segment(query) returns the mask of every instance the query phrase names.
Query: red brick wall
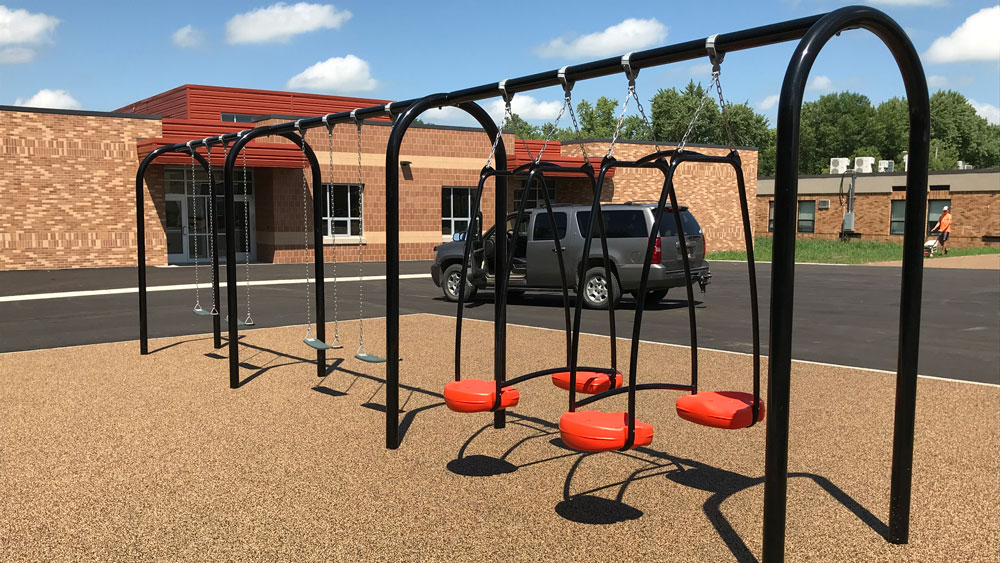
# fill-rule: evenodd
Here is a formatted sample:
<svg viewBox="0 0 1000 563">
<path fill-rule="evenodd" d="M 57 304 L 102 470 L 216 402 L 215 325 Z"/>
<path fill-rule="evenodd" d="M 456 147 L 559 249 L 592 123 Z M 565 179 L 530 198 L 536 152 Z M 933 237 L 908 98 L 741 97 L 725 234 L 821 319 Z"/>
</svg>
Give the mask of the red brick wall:
<svg viewBox="0 0 1000 563">
<path fill-rule="evenodd" d="M 679 205 L 687 205 L 702 227 L 710 250 L 737 249 L 744 247 L 743 230 L 735 172 L 730 165 L 699 163 L 686 163 L 679 166 L 674 175 L 674 185 Z M 613 179 L 606 182 L 602 192 L 602 201 L 616 203 L 631 201 L 654 201 L 658 198 L 663 182 L 663 174 L 655 170 L 627 168 L 619 168 Z M 753 203 L 756 199 L 757 153 L 754 149 L 740 151 L 751 217 L 753 222 Z M 655 150 L 651 143 L 620 142 L 616 144 L 614 156 L 620 160 L 635 160 Z M 607 151 L 606 143 L 586 143 L 586 151 L 596 163 Z M 729 153 L 727 148 L 694 147 L 690 150 L 704 154 L 723 156 Z M 580 144 L 563 144 L 563 152 L 581 157 Z M 577 190 L 589 191 L 589 187 L 578 187 L 570 193 L 575 197 L 581 197 Z M 670 145 L 662 145 L 661 149 L 675 148 Z"/>
<path fill-rule="evenodd" d="M 4 161 L 0 173 L 0 270 L 33 269 L 134 265 L 136 261 L 135 209 L 136 138 L 157 136 L 162 132 L 159 120 L 17 111 L 0 111 L 0 152 Z M 145 211 L 147 230 L 147 258 L 151 264 L 165 263 L 165 240 L 161 219 L 163 190 L 155 185 L 162 177 L 162 171 L 150 170 Z M 160 194 L 159 203 L 148 197 L 151 190 Z"/>
</svg>

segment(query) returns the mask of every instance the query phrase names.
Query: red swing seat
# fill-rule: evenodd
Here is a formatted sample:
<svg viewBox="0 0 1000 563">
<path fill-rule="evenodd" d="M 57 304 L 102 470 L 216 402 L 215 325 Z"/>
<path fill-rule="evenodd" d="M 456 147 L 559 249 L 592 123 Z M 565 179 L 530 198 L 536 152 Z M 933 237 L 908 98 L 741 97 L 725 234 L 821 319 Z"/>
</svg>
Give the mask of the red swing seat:
<svg viewBox="0 0 1000 563">
<path fill-rule="evenodd" d="M 584 410 L 585 411 L 566 412 L 561 416 L 559 425 L 562 441 L 569 447 L 576 450 L 588 452 L 598 452 L 619 450 L 625 446 L 628 434 L 628 412 L 607 412 Z M 633 448 L 651 444 L 654 432 L 652 425 L 636 420 Z"/>
<path fill-rule="evenodd" d="M 477 379 L 467 379 L 448 383 L 444 389 L 444 395 L 446 406 L 452 411 L 465 413 L 482 412 L 492 411 L 495 403 L 496 393 L 496 382 Z M 508 388 L 502 388 L 501 393 L 500 409 L 516 406 L 519 400 L 519 393 L 516 389 Z"/>
<path fill-rule="evenodd" d="M 623 376 L 620 371 L 615 373 L 613 383 L 611 374 L 601 372 L 584 370 L 578 370 L 576 374 L 576 392 L 588 394 L 597 394 L 622 385 Z M 551 377 L 554 385 L 565 390 L 570 390 L 570 371 L 553 373 Z"/>
<path fill-rule="evenodd" d="M 676 402 L 676 409 L 678 414 L 682 419 L 702 425 L 711 427 L 727 429 L 739 429 L 746 428 L 764 419 L 765 411 L 763 401 L 759 402 L 759 409 L 756 422 L 753 418 L 752 408 L 755 397 L 750 393 L 725 391 L 727 392 L 703 392 L 679 397 Z"/>
</svg>

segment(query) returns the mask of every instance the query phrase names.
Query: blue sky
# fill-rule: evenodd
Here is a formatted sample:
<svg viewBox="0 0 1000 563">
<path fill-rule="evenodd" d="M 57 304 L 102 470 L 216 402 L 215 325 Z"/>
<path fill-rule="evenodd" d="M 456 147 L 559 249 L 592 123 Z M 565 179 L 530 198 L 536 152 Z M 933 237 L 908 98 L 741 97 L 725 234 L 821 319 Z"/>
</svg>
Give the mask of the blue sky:
<svg viewBox="0 0 1000 563">
<path fill-rule="evenodd" d="M 156 3 L 148 2 L 0 1 L 0 104 L 43 105 L 108 111 L 185 83 L 313 92 L 390 99 L 405 99 L 558 68 L 564 65 L 828 11 L 845 4 L 821 0 L 678 2 L 665 9 L 663 2 L 493 2 L 465 1 L 293 3 L 216 1 Z M 922 57 L 932 90 L 951 88 L 974 100 L 980 113 L 996 124 L 1000 119 L 1000 7 L 988 1 L 934 0 L 884 0 L 873 3 L 904 26 Z M 834 40 L 821 52 L 806 99 L 841 90 L 858 91 L 877 102 L 904 93 L 894 61 L 876 38 L 866 31 L 851 31 Z M 726 97 L 735 102 L 748 101 L 774 121 L 776 96 L 794 43 L 728 54 L 722 74 Z M 643 70 L 638 82 L 639 97 L 647 101 L 659 88 L 682 87 L 691 79 L 708 82 L 707 60 Z M 554 88 L 517 95 L 515 111 L 537 124 L 552 119 L 562 95 Z M 602 95 L 621 100 L 626 88 L 624 78 L 616 76 L 579 83 L 573 96 L 593 100 Z M 453 115 L 445 112 L 428 119 L 458 124 Z"/>
</svg>

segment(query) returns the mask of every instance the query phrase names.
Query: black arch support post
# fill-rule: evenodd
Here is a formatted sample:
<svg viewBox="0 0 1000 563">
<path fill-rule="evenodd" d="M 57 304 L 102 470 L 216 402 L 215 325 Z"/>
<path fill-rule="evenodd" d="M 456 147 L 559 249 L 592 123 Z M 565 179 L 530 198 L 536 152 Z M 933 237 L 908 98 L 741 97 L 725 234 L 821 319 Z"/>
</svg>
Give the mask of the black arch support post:
<svg viewBox="0 0 1000 563">
<path fill-rule="evenodd" d="M 407 105 L 406 110 L 396 119 L 389 137 L 386 154 L 386 343 L 387 372 L 386 381 L 386 448 L 395 449 L 399 446 L 399 205 L 399 158 L 402 141 L 408 128 L 419 115 L 425 111 L 443 105 L 447 98 L 446 94 L 433 94 Z M 494 377 L 502 382 L 506 373 L 506 311 L 501 299 L 495 299 L 495 350 Z M 493 120 L 483 108 L 473 101 L 456 104 L 479 122 L 492 142 L 501 134 Z M 498 176 L 495 181 L 495 219 L 498 225 L 503 225 L 506 217 L 506 180 Z M 507 266 L 506 261 L 501 257 L 506 255 L 505 237 L 497 236 L 496 241 L 497 266 L 496 271 L 497 279 L 504 279 Z M 495 156 L 497 169 L 506 169 L 506 152 L 501 138 Z M 505 414 L 503 410 L 494 411 L 494 426 L 501 429 L 505 423 Z M 503 289 L 498 285 L 495 290 L 499 294 Z"/>
<path fill-rule="evenodd" d="M 142 160 L 137 170 L 136 177 L 136 210 L 137 232 L 137 261 L 140 337 L 140 352 L 143 356 L 148 354 L 148 317 L 145 245 L 145 223 L 144 210 L 145 188 L 145 173 L 149 166 L 160 156 L 169 152 L 187 152 L 187 147 L 183 145 L 170 145 L 156 148 Z M 209 173 L 209 162 L 197 152 L 193 152 L 193 156 L 205 170 Z M 213 284 L 213 291 L 218 297 L 217 252 L 213 259 L 213 267 L 216 272 Z M 213 319 L 213 334 L 216 341 L 220 339 L 220 327 L 217 314 Z"/>
<path fill-rule="evenodd" d="M 783 561 L 785 535 L 790 385 L 799 137 L 801 107 L 808 74 L 819 52 L 829 39 L 843 30 L 861 28 L 871 31 L 885 43 L 896 60 L 904 82 L 910 114 L 909 165 L 907 176 L 899 339 L 888 540 L 893 543 L 907 543 L 908 537 L 914 431 L 922 276 L 922 241 L 926 203 L 929 145 L 930 111 L 926 80 L 918 55 L 903 30 L 888 16 L 875 9 L 853 6 L 830 12 L 814 24 L 803 37 L 795 51 L 786 72 L 781 92 L 777 120 L 777 142 L 770 331 L 770 346 L 763 535 L 763 562 Z"/>
</svg>

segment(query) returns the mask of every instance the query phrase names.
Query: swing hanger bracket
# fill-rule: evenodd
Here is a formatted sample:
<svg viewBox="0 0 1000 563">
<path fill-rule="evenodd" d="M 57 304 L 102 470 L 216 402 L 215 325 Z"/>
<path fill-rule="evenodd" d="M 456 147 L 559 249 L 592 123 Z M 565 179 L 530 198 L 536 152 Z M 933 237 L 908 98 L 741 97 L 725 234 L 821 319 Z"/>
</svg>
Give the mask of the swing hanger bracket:
<svg viewBox="0 0 1000 563">
<path fill-rule="evenodd" d="M 559 69 L 557 76 L 558 79 L 562 85 L 565 94 L 568 96 L 572 90 L 575 84 L 575 81 L 569 80 L 566 75 L 568 65 Z"/>
<path fill-rule="evenodd" d="M 334 125 L 330 123 L 329 119 L 332 114 L 327 114 L 322 117 L 322 122 L 327 126 L 328 130 L 332 132 Z"/>
<path fill-rule="evenodd" d="M 634 82 L 638 75 L 640 69 L 632 67 L 630 59 L 633 54 L 634 53 L 630 52 L 622 56 L 621 61 L 621 65 L 630 83 L 634 83 Z"/>
<path fill-rule="evenodd" d="M 362 120 L 357 117 L 357 109 L 353 109 L 350 113 L 350 115 L 351 119 L 355 122 L 356 126 L 360 129 L 362 121 Z"/>
<path fill-rule="evenodd" d="M 497 86 L 505 103 L 509 104 L 512 100 L 515 93 L 513 92 L 508 92 L 506 85 L 509 79 L 504 79 L 499 82 Z"/>
<path fill-rule="evenodd" d="M 716 47 L 716 41 L 719 34 L 714 34 L 707 38 L 705 47 L 707 56 L 708 56 L 712 65 L 712 70 L 713 74 L 719 74 L 721 71 L 721 65 L 725 56 L 725 52 L 719 52 Z"/>
</svg>

